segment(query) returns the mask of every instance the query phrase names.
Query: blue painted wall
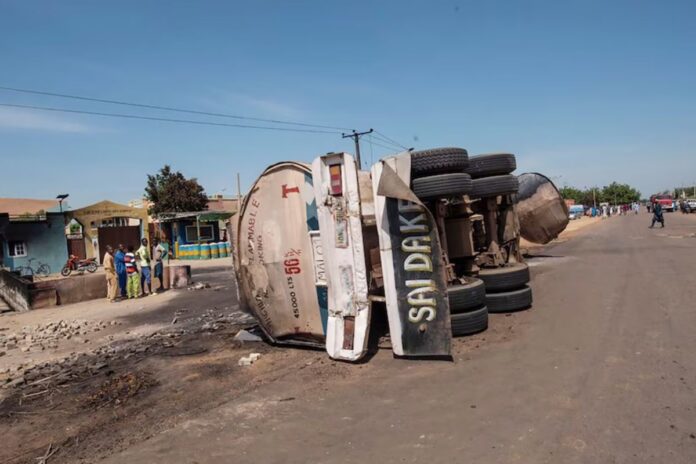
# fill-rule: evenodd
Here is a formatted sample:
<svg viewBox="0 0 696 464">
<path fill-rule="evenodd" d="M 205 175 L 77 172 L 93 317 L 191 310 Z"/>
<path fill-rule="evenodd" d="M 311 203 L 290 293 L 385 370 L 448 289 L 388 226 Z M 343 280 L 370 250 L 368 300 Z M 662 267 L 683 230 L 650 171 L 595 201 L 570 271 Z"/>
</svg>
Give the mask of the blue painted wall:
<svg viewBox="0 0 696 464">
<path fill-rule="evenodd" d="M 21 266 L 26 266 L 30 257 L 38 260 L 31 263 L 34 268 L 38 268 L 38 261 L 49 265 L 51 273 L 58 273 L 68 259 L 67 248 L 67 243 L 64 230 L 64 215 L 57 213 L 47 213 L 47 221 L 27 222 L 10 222 L 5 228 L 3 245 L 4 265 L 13 270 Z M 14 258 L 9 256 L 9 241 L 21 240 L 25 242 L 27 247 L 27 256 Z"/>
<path fill-rule="evenodd" d="M 182 220 L 176 221 L 178 224 L 178 234 L 174 239 L 180 243 L 178 244 L 197 243 L 195 242 L 190 242 L 186 240 L 185 227 L 188 226 L 195 226 L 196 223 L 195 220 Z M 201 225 L 208 225 L 213 226 L 213 242 L 216 242 L 220 240 L 220 235 L 219 226 L 217 222 L 201 222 Z"/>
</svg>

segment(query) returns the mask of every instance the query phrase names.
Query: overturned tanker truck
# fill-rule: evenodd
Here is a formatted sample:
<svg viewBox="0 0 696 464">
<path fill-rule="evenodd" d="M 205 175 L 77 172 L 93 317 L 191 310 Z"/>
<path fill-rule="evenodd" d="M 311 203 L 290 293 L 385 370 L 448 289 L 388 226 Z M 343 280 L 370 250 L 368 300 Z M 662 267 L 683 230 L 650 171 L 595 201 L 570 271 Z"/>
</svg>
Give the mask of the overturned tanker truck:
<svg viewBox="0 0 696 464">
<path fill-rule="evenodd" d="M 396 357 L 449 357 L 452 337 L 472 334 L 487 329 L 489 312 L 505 312 L 526 309 L 532 305 L 529 271 L 520 252 L 520 237 L 543 244 L 555 238 L 569 222 L 565 204 L 550 180 L 538 174 L 513 175 L 516 165 L 514 154 L 497 153 L 469 157 L 464 148 L 441 148 L 429 150 L 404 152 L 379 160 L 369 171 L 361 170 L 353 157 L 346 153 L 332 153 L 316 158 L 311 165 L 297 162 L 283 162 L 268 167 L 252 186 L 241 207 L 234 239 L 234 262 L 243 305 L 255 315 L 264 334 L 273 343 L 324 348 L 332 359 L 356 362 L 366 355 L 370 341 L 388 334 Z"/>
</svg>

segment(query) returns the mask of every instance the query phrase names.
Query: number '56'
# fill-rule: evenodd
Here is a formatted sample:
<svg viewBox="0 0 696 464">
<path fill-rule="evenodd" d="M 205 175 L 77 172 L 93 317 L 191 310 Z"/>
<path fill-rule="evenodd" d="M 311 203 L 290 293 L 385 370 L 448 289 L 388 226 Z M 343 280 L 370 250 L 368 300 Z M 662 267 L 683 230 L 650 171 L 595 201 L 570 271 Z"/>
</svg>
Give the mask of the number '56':
<svg viewBox="0 0 696 464">
<path fill-rule="evenodd" d="M 285 271 L 286 274 L 297 274 L 301 272 L 301 269 L 299 265 L 300 263 L 298 259 L 289 259 L 284 261 Z"/>
</svg>

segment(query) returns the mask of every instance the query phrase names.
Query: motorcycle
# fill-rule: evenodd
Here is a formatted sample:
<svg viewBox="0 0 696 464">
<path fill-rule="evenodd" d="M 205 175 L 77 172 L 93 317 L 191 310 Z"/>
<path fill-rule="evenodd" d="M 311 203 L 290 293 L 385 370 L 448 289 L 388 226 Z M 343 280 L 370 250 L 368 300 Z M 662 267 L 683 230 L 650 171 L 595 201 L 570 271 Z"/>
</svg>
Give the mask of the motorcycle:
<svg viewBox="0 0 696 464">
<path fill-rule="evenodd" d="M 61 271 L 61 275 L 66 277 L 70 275 L 72 271 L 76 271 L 80 274 L 83 274 L 85 270 L 91 273 L 97 272 L 98 265 L 95 258 L 84 259 L 80 259 L 74 255 L 70 255 L 68 260 L 64 266 Z"/>
</svg>

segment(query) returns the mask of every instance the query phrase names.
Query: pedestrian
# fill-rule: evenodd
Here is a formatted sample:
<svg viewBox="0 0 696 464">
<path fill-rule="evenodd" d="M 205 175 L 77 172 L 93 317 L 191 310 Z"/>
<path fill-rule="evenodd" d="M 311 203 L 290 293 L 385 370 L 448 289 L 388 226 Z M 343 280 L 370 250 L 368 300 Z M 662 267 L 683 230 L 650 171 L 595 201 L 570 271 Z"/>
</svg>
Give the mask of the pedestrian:
<svg viewBox="0 0 696 464">
<path fill-rule="evenodd" d="M 115 267 L 116 272 L 118 280 L 118 284 L 120 289 L 120 295 L 123 300 L 127 297 L 127 275 L 125 263 L 125 248 L 123 244 L 119 244 L 117 250 L 114 255 Z"/>
<path fill-rule="evenodd" d="M 107 284 L 107 298 L 109 302 L 115 302 L 117 296 L 118 286 L 115 267 L 114 265 L 113 248 L 109 245 L 107 245 L 105 254 L 102 262 L 105 272 Z"/>
<path fill-rule="evenodd" d="M 124 260 L 127 276 L 127 297 L 130 299 L 139 297 L 140 291 L 140 276 L 137 268 L 135 255 L 133 246 L 129 244 L 128 251 L 124 256 Z"/>
<path fill-rule="evenodd" d="M 154 253 L 153 253 L 155 262 L 154 273 L 159 282 L 159 288 L 155 291 L 158 293 L 164 291 L 163 280 L 163 261 L 167 256 L 167 252 L 166 248 L 162 245 L 158 238 L 155 238 L 153 243 L 154 245 Z"/>
<path fill-rule="evenodd" d="M 665 226 L 664 221 L 663 213 L 661 204 L 657 201 L 653 206 L 653 215 L 652 222 L 650 228 L 653 228 L 656 222 L 660 222 L 662 229 Z"/>
<path fill-rule="evenodd" d="M 136 256 L 139 261 L 142 274 L 141 279 L 141 288 L 143 296 L 148 295 L 146 296 L 152 295 L 151 272 L 151 255 L 148 246 L 148 240 L 144 237 L 141 241 L 141 245 L 136 252 Z M 146 284 L 148 288 L 148 294 L 145 293 L 145 288 Z"/>
</svg>

